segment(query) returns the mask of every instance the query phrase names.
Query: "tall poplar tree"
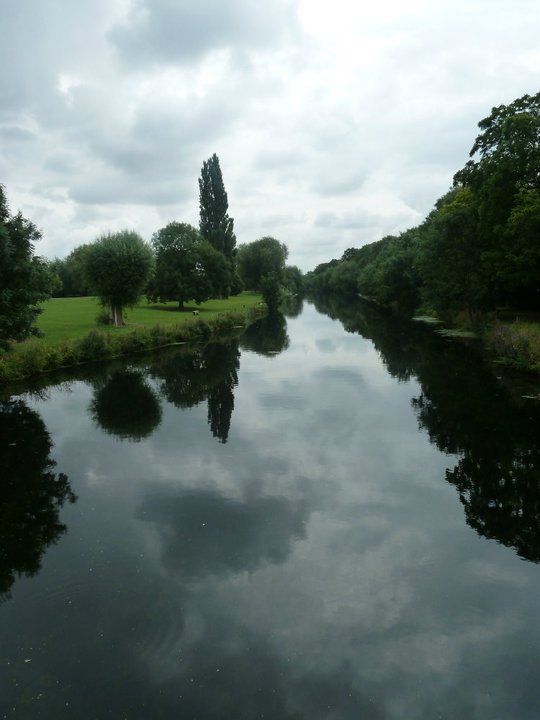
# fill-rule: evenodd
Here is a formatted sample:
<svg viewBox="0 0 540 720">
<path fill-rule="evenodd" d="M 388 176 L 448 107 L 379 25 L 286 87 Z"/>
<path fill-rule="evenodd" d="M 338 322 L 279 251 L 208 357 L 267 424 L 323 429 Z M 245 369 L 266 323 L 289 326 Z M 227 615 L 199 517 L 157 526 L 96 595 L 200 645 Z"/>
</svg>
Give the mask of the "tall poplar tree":
<svg viewBox="0 0 540 720">
<path fill-rule="evenodd" d="M 199 229 L 204 238 L 217 250 L 223 254 L 232 265 L 236 243 L 236 238 L 233 228 L 234 220 L 228 216 L 228 199 L 224 184 L 218 156 L 214 153 L 208 160 L 204 161 L 199 181 L 200 201 L 200 220 Z"/>
</svg>

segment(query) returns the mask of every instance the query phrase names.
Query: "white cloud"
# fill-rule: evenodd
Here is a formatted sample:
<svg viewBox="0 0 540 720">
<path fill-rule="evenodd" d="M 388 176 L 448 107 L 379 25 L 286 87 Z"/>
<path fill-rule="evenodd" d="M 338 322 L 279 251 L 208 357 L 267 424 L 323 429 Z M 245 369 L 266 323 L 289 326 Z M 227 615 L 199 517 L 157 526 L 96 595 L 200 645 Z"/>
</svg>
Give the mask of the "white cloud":
<svg viewBox="0 0 540 720">
<path fill-rule="evenodd" d="M 219 155 L 239 243 L 270 233 L 290 245 L 290 261 L 307 270 L 345 250 L 405 229 L 426 215 L 465 161 L 476 134 L 476 124 L 494 106 L 537 91 L 540 63 L 537 41 L 540 23 L 534 0 L 522 0 L 518 11 L 510 0 L 470 3 L 385 0 L 370 6 L 345 0 L 282 0 L 256 7 L 249 0 L 189 2 L 134 0 L 98 1 L 92 5 L 6 0 L 3 9 L 4 38 L 0 58 L 5 71 L 0 81 L 0 159 L 11 208 L 20 208 L 44 230 L 41 254 L 62 255 L 108 228 L 133 226 L 147 238 L 170 218 L 198 224 L 198 178 L 203 161 L 215 152 Z"/>
</svg>

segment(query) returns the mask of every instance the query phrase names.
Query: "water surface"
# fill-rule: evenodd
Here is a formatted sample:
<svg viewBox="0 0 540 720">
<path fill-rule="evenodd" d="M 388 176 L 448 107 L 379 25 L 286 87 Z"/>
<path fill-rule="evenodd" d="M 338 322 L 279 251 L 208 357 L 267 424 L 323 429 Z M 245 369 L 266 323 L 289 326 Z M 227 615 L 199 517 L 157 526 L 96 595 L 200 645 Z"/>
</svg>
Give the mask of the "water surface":
<svg viewBox="0 0 540 720">
<path fill-rule="evenodd" d="M 173 350 L 121 364 L 100 366 L 0 402 L 0 664 L 0 718 L 138 718 L 408 720 L 412 718 L 537 719 L 540 706 L 538 605 L 540 585 L 539 416 L 534 404 L 513 400 L 491 369 L 484 366 L 474 349 L 438 337 L 430 330 L 388 318 L 368 307 L 324 308 L 334 319 L 307 305 L 290 320 L 259 321 L 240 338 L 190 351 Z"/>
</svg>

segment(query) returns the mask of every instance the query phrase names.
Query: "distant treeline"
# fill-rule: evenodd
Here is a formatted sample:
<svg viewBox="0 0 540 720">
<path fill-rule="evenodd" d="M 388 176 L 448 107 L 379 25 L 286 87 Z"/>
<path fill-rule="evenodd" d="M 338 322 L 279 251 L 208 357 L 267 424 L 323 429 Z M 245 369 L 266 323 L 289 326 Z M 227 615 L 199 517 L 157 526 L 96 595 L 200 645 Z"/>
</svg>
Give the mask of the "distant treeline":
<svg viewBox="0 0 540 720">
<path fill-rule="evenodd" d="M 480 132 L 472 147 L 469 161 L 454 177 L 453 188 L 437 201 L 433 210 L 421 224 L 396 236 L 391 235 L 365 246 L 346 250 L 341 258 L 319 265 L 304 277 L 306 292 L 316 294 L 337 294 L 343 297 L 363 296 L 407 315 L 419 309 L 453 319 L 464 313 L 472 320 L 497 307 L 508 307 L 519 310 L 540 310 L 540 92 L 532 96 L 526 95 L 509 104 L 493 108 L 490 115 L 479 123 Z"/>
</svg>

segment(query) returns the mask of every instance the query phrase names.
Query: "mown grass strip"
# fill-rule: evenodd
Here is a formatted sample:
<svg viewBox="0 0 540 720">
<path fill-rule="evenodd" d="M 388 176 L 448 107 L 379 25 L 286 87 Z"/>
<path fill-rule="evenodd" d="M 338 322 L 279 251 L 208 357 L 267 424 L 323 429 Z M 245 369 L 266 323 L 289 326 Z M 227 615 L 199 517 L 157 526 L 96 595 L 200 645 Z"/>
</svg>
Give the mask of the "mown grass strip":
<svg viewBox="0 0 540 720">
<path fill-rule="evenodd" d="M 173 314 L 171 310 L 154 311 L 155 321 L 145 323 L 133 321 L 123 328 L 96 328 L 95 322 L 89 331 L 84 334 L 84 315 L 76 322 L 70 319 L 65 307 L 61 307 L 45 318 L 44 326 L 49 328 L 49 334 L 42 338 L 22 343 L 0 356 L 0 383 L 6 384 L 65 367 L 72 367 L 86 363 L 115 358 L 180 343 L 195 342 L 205 342 L 229 333 L 263 315 L 267 311 L 260 303 L 260 297 L 251 293 L 251 301 L 241 302 L 242 295 L 235 299 L 235 303 L 216 300 L 198 308 L 200 314 L 196 317 L 187 312 L 178 313 L 180 321 L 161 323 Z M 225 310 L 227 303 L 237 307 L 241 306 L 241 310 Z M 139 318 L 143 317 L 147 308 L 142 307 Z M 66 335 L 72 321 L 73 329 Z M 78 309 L 85 304 L 74 304 Z M 70 301 L 82 300 L 78 298 Z"/>
<path fill-rule="evenodd" d="M 148 304 L 145 300 L 135 307 L 126 311 L 126 326 L 117 328 L 97 324 L 97 316 L 103 309 L 96 297 L 54 298 L 42 304 L 43 312 L 38 318 L 37 326 L 44 333 L 44 337 L 38 341 L 51 346 L 69 339 L 73 340 L 80 339 L 92 330 L 97 328 L 101 331 L 115 334 L 128 333 L 133 330 L 156 325 L 170 326 L 189 321 L 193 316 L 193 310 L 198 311 L 200 318 L 210 320 L 225 312 L 243 312 L 259 304 L 261 300 L 260 293 L 244 292 L 239 295 L 223 299 L 213 299 L 199 305 L 187 303 L 183 311 L 179 311 L 177 303 Z"/>
</svg>

